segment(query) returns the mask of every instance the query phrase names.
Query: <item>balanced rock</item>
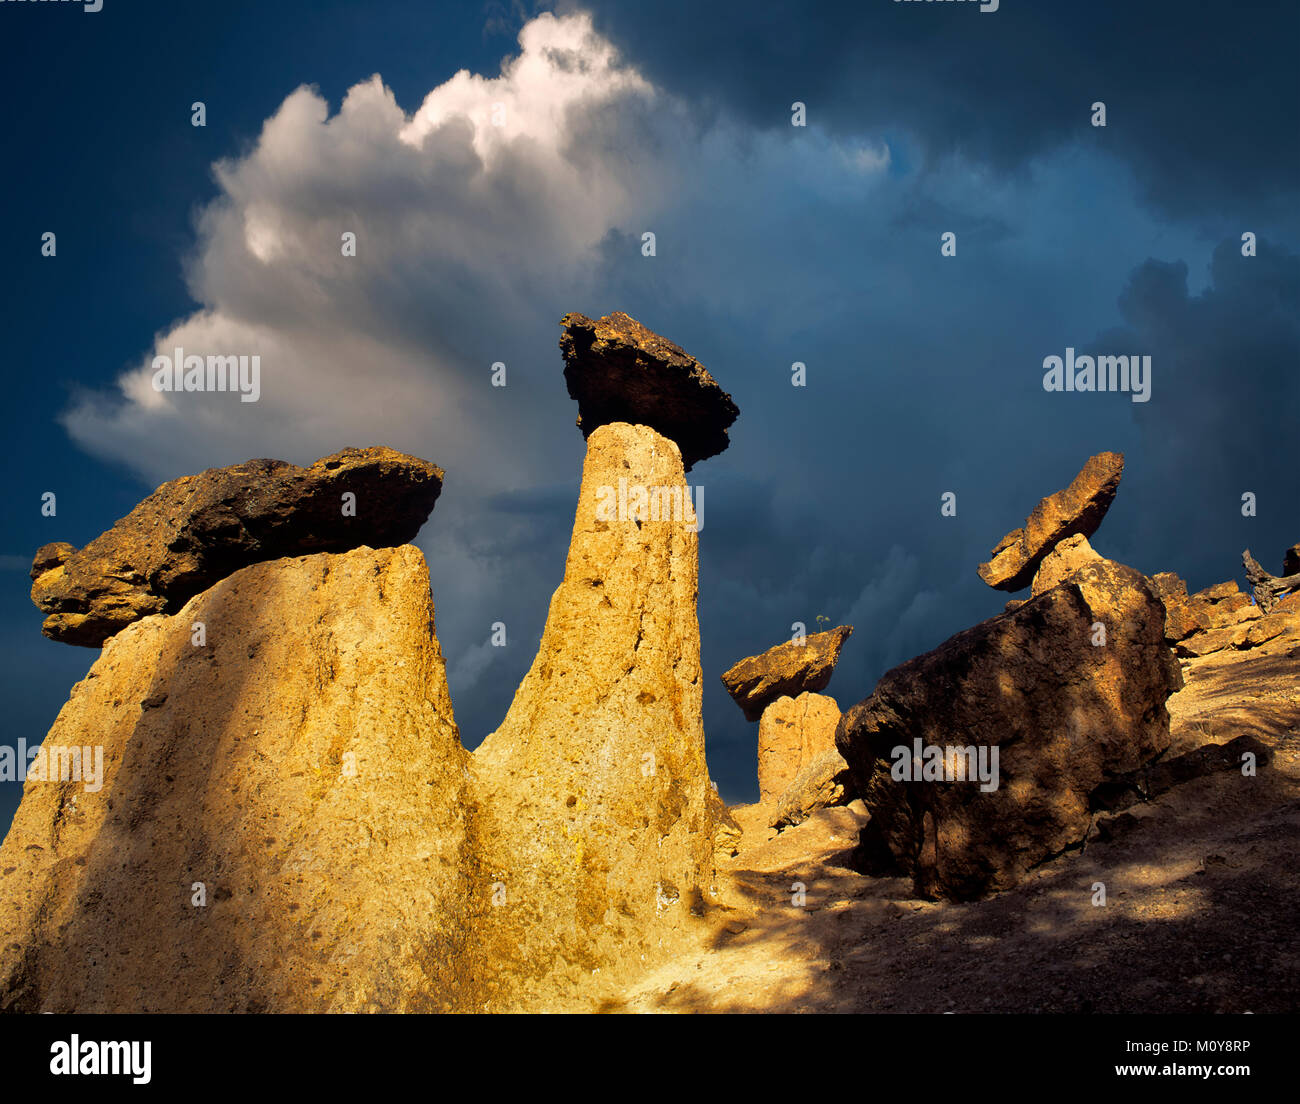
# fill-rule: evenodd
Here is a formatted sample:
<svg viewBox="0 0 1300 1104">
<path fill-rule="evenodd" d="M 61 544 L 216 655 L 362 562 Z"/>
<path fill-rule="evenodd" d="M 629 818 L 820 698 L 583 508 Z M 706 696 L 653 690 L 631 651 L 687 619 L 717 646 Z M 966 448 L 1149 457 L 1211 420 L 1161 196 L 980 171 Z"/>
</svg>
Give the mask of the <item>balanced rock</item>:
<svg viewBox="0 0 1300 1104">
<path fill-rule="evenodd" d="M 43 744 L 51 759 L 39 779 L 29 776 L 0 860 L 0 1010 L 35 1012 L 397 1012 L 479 1008 L 481 983 L 492 967 L 471 936 L 490 903 L 490 881 L 479 875 L 471 853 L 475 815 L 434 625 L 427 570 L 419 550 L 407 547 L 278 560 L 241 569 L 184 605 L 175 615 L 147 616 L 114 636 L 63 708 Z M 102 766 L 94 780 L 53 765 L 56 749 L 68 765 L 73 747 Z M 196 645 L 193 623 L 204 622 L 207 639 Z"/>
<path fill-rule="evenodd" d="M 990 561 L 979 565 L 978 574 L 993 589 L 1015 592 L 1030 584 L 1043 559 L 1060 541 L 1077 534 L 1088 538 L 1096 531 L 1114 499 L 1123 471 L 1123 454 L 1104 452 L 1090 458 L 1069 486 L 1041 500 L 1029 516 L 1024 527 L 1007 534 L 993 549 Z"/>
<path fill-rule="evenodd" d="M 42 634 L 60 642 L 96 647 L 129 624 L 153 613 L 173 613 L 192 597 L 245 566 L 287 556 L 401 545 L 411 540 L 428 517 L 441 490 L 443 471 L 428 462 L 384 447 L 344 450 L 304 468 L 276 460 L 259 459 L 166 482 L 111 528 L 79 550 L 62 541 L 39 549 L 31 570 L 33 601 L 46 616 Z"/>
<path fill-rule="evenodd" d="M 559 343 L 565 360 L 564 374 L 570 397 L 579 403 L 578 425 L 586 439 L 602 425 L 619 422 L 649 426 L 678 444 L 686 472 L 698 461 L 722 452 L 729 444 L 727 429 L 738 418 L 738 408 L 701 364 L 677 345 L 659 336 L 622 312 L 614 312 L 596 321 L 573 311 L 561 319 L 564 332 Z"/>
<path fill-rule="evenodd" d="M 801 641 L 790 641 L 773 647 L 759 655 L 740 660 L 720 677 L 724 685 L 750 722 L 759 720 L 765 708 L 779 697 L 795 697 L 807 691 L 820 691 L 828 684 L 845 642 L 854 629 L 846 624 L 826 632 L 804 636 Z"/>
<path fill-rule="evenodd" d="M 628 963 L 639 965 L 694 922 L 712 882 L 719 800 L 712 792 L 705 757 L 697 599 L 699 537 L 690 521 L 606 518 L 606 493 L 622 479 L 649 487 L 686 489 L 681 454 L 676 444 L 648 426 L 611 422 L 590 434 L 564 579 L 553 595 L 538 652 L 502 723 L 473 754 L 472 770 L 485 794 L 487 861 L 504 902 L 493 910 L 490 946 L 503 972 L 522 981 L 513 1007 L 553 1002 L 591 982 L 595 969 L 606 980 Z"/>
<path fill-rule="evenodd" d="M 838 704 L 829 696 L 804 691 L 796 697 L 782 696 L 767 705 L 760 718 L 758 741 L 758 777 L 761 801 L 770 801 L 779 797 L 811 761 L 834 747 L 835 733 L 841 714 Z"/>
<path fill-rule="evenodd" d="M 1090 826 L 1094 793 L 1108 779 L 1137 770 L 1161 754 L 1171 743 L 1166 698 L 1182 685 L 1179 667 L 1164 639 L 1164 608 L 1143 575 L 1110 560 L 1097 560 L 1018 608 L 958 634 L 941 646 L 884 674 L 871 697 L 846 711 L 835 738 L 871 813 L 855 854 L 861 869 L 876 874 L 909 874 L 919 896 L 966 900 L 1014 885 L 1031 867 L 1083 841 Z"/>
</svg>

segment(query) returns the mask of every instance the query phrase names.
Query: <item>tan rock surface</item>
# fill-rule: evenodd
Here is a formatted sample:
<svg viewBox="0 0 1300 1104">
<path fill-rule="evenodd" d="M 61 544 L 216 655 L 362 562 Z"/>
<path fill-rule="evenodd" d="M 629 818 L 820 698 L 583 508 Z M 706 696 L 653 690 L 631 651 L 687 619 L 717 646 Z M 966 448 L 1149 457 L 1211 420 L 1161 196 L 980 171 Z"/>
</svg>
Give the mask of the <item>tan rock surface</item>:
<svg viewBox="0 0 1300 1104">
<path fill-rule="evenodd" d="M 761 802 L 773 801 L 781 796 L 804 768 L 825 752 L 835 748 L 835 731 L 842 714 L 835 700 L 825 695 L 806 692 L 796 697 L 783 696 L 768 704 L 760 719 L 758 741 L 758 777 Z"/>
<path fill-rule="evenodd" d="M 683 460 L 676 444 L 648 427 L 612 422 L 591 432 L 564 579 L 553 596 L 538 653 L 502 724 L 474 753 L 473 769 L 483 791 L 491 793 L 488 863 L 507 900 L 492 911 L 491 951 L 504 975 L 522 979 L 521 991 L 508 999 L 523 1007 L 562 1000 L 594 977 L 611 978 L 625 963 L 651 957 L 702 909 L 712 884 L 715 823 L 704 751 L 697 614 L 698 537 L 691 524 L 680 521 L 601 520 L 602 491 L 625 477 L 631 486 L 684 487 Z"/>
<path fill-rule="evenodd" d="M 1041 500 L 1029 516 L 1024 527 L 1005 535 L 995 547 L 988 562 L 979 565 L 978 573 L 987 584 L 996 589 L 1014 592 L 1030 584 L 1041 562 L 1056 544 L 1073 535 L 1080 534 L 1088 538 L 1097 530 L 1115 497 L 1123 470 L 1123 454 L 1104 452 L 1090 458 L 1069 486 Z"/>
<path fill-rule="evenodd" d="M 837 749 L 833 746 L 805 766 L 776 801 L 776 812 L 771 822 L 774 827 L 782 828 L 799 825 L 817 810 L 847 804 L 856 797 L 856 789 L 847 763 Z"/>
<path fill-rule="evenodd" d="M 175 616 L 151 615 L 115 635 L 58 716 L 45 745 L 102 744 L 105 781 L 97 793 L 80 782 L 30 781 L 0 856 L 0 1009 L 64 1012 L 400 1011 L 474 1006 L 484 963 L 470 935 L 488 898 L 473 861 L 474 812 L 466 797 L 465 759 L 451 711 L 424 561 L 418 549 L 409 546 L 278 560 L 244 568 L 188 602 Z M 205 624 L 206 644 L 193 645 L 194 622 Z M 207 903 L 194 904 L 200 882 Z"/>
<path fill-rule="evenodd" d="M 1064 581 L 1081 568 L 1102 558 L 1092 548 L 1085 536 L 1077 534 L 1059 542 L 1044 559 L 1033 579 L 1031 594 L 1034 598 L 1048 589 Z"/>
</svg>

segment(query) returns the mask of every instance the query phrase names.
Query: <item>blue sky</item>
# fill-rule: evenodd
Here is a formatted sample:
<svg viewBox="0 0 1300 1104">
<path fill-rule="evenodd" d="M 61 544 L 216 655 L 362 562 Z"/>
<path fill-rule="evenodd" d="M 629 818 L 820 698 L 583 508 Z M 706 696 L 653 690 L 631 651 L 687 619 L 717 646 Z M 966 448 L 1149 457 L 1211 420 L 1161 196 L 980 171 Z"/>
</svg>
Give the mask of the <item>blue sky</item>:
<svg viewBox="0 0 1300 1104">
<path fill-rule="evenodd" d="M 1002 608 L 974 571 L 994 543 L 1098 450 L 1125 451 L 1127 474 L 1094 547 L 1143 571 L 1178 570 L 1194 588 L 1239 575 L 1243 547 L 1274 569 L 1299 535 L 1288 451 L 1300 401 L 1300 82 L 1292 58 L 1300 17 L 1293 4 L 1003 4 L 992 14 L 966 4 L 628 4 L 228 3 L 211 7 L 107 0 L 96 14 L 72 4 L 0 4 L 7 171 L 0 180 L 10 224 L 0 275 L 6 303 L 7 510 L 0 576 L 0 646 L 8 704 L 6 742 L 39 740 L 97 653 L 43 640 L 26 573 L 33 550 L 50 539 L 85 544 L 164 479 L 262 455 L 306 463 L 346 445 L 392 444 L 445 467 L 446 490 L 422 535 L 459 724 L 470 747 L 497 724 L 529 664 L 564 561 L 583 449 L 556 345 L 562 313 L 626 311 L 696 354 L 741 407 L 729 450 L 690 473 L 707 488 L 699 587 L 709 765 L 729 801 L 755 797 L 755 733 L 716 681 L 723 669 L 821 616 L 857 626 L 829 690 L 844 708 L 868 694 L 882 671 Z M 263 399 L 256 404 L 156 404 L 139 389 L 151 355 L 181 340 L 263 353 Z M 1065 350 L 1151 355 L 1152 397 L 1044 392 L 1042 360 Z M 7 823 L 20 787 L 0 784 L 0 822 Z M 358 233 L 358 257 L 338 257 L 340 231 Z M 508 624 L 508 648 L 487 644 L 494 621 Z M 508 364 L 507 388 L 489 387 L 492 362 Z M 808 387 L 790 387 L 792 362 L 808 365 Z M 957 517 L 939 515 L 942 492 L 958 494 Z M 39 514 L 45 490 L 58 493 L 57 517 Z M 1242 492 L 1257 494 L 1258 516 L 1241 517 Z M 1094 101 L 1107 103 L 1107 127 L 1089 124 Z M 1257 234 L 1258 256 L 1241 256 L 1242 232 Z M 943 232 L 957 234 L 957 256 L 940 256 Z M 40 256 L 44 232 L 57 233 L 57 256 Z M 793 102 L 805 103 L 808 126 L 790 126 Z M 191 126 L 192 102 L 206 104 L 207 126 Z M 656 256 L 641 256 L 643 232 L 656 233 Z"/>
</svg>

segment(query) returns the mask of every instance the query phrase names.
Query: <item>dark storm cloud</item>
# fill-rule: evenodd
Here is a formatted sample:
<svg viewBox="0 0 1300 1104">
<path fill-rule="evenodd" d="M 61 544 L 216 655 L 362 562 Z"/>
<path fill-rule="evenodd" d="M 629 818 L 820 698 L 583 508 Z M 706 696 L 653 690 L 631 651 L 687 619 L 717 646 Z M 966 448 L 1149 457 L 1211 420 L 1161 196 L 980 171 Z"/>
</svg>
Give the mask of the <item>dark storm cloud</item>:
<svg viewBox="0 0 1300 1104">
<path fill-rule="evenodd" d="M 841 133 L 908 134 L 926 159 L 957 152 L 1009 172 L 1069 141 L 1112 151 L 1130 164 L 1148 201 L 1171 214 L 1288 217 L 1283 201 L 1300 176 L 1300 78 L 1293 60 L 1300 37 L 1300 6 L 1285 0 L 1224 4 L 1139 0 L 1125 4 L 1003 2 L 997 12 L 981 13 L 973 3 L 830 3 L 671 0 L 653 5 L 593 0 L 596 23 L 656 84 L 699 101 L 704 112 L 722 105 L 761 127 L 788 126 L 791 102 L 807 103 L 809 122 Z M 1105 101 L 1109 123 L 1103 131 L 1089 125 L 1090 104 Z"/>
<path fill-rule="evenodd" d="M 1141 462 L 1126 475 L 1128 493 L 1150 505 L 1134 515 L 1130 540 L 1148 561 L 1142 565 L 1148 572 L 1165 567 L 1189 576 L 1197 586 L 1228 578 L 1243 579 L 1240 554 L 1248 546 L 1267 568 L 1280 573 L 1282 550 L 1300 538 L 1300 501 L 1288 457 L 1300 415 L 1300 256 L 1262 238 L 1255 257 L 1242 257 L 1240 240 L 1222 241 L 1213 253 L 1209 286 L 1199 295 L 1189 294 L 1187 264 L 1150 260 L 1135 270 L 1118 300 L 1126 325 L 1097 337 L 1096 350 L 1152 354 L 1154 383 L 1151 401 L 1134 409 L 1141 436 Z M 1242 494 L 1256 495 L 1257 516 L 1242 516 Z"/>
</svg>

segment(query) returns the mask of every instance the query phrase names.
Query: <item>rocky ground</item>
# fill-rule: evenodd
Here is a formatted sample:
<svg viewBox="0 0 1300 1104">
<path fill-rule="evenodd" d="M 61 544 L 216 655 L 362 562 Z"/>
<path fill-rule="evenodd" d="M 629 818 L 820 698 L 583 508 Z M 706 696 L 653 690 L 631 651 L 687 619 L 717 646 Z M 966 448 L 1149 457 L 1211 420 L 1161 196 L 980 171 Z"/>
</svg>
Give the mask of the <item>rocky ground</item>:
<svg viewBox="0 0 1300 1104">
<path fill-rule="evenodd" d="M 861 805 L 819 811 L 803 824 L 779 833 L 763 827 L 771 810 L 755 804 L 731 810 L 745 831 L 738 854 L 719 869 L 718 901 L 698 935 L 673 961 L 630 988 L 623 1000 L 604 1000 L 603 1011 L 970 1012 L 1285 1012 L 1297 1007 L 1300 951 L 1294 936 L 1300 889 L 1294 842 L 1300 834 L 1300 608 L 1291 609 L 1286 633 L 1251 651 L 1227 651 L 1183 661 L 1185 687 L 1169 700 L 1175 753 L 1247 733 L 1273 751 L 1274 761 L 1249 779 L 1234 769 L 1194 780 L 1131 809 L 1083 847 L 1036 868 L 1017 888 L 971 904 L 912 900 L 908 878 L 866 878 L 849 869 L 848 856 L 864 817 Z M 796 881 L 805 885 L 805 907 L 791 904 Z M 1106 885 L 1106 904 L 1093 904 L 1097 881 Z"/>
</svg>

